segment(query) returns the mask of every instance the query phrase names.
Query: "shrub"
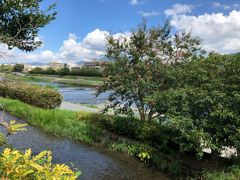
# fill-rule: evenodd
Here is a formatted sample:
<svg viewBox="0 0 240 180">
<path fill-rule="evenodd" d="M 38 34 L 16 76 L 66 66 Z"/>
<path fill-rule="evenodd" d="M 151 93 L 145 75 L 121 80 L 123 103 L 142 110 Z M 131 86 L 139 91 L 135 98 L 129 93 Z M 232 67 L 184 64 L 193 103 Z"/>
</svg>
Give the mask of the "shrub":
<svg viewBox="0 0 240 180">
<path fill-rule="evenodd" d="M 14 99 L 17 99 L 25 103 L 38 107 L 49 109 L 51 109 L 55 108 L 61 104 L 62 100 L 62 96 L 55 90 L 51 88 L 37 86 L 21 83 L 11 83 L 3 84 L 5 83 L 0 83 L 0 96 L 7 97 Z"/>
<path fill-rule="evenodd" d="M 160 125 L 162 124 L 152 122 L 151 124 L 147 123 L 142 124 L 140 120 L 136 118 L 123 117 L 119 116 L 102 115 L 85 113 L 80 112 L 82 113 L 78 113 L 78 119 L 82 121 L 87 121 L 91 123 L 95 124 L 101 128 L 113 133 L 139 141 L 147 144 L 163 152 L 169 152 L 169 147 L 175 150 L 179 150 L 180 146 L 179 145 L 179 138 L 181 133 L 178 129 L 165 125 Z"/>
<path fill-rule="evenodd" d="M 39 154 L 35 156 L 31 156 L 31 151 L 30 149 L 23 153 L 17 150 L 12 150 L 8 148 L 7 147 L 0 155 L 0 173 L 2 178 L 5 179 L 24 179 L 28 180 L 33 179 L 67 179 L 72 180 L 76 179 L 80 175 L 80 171 L 76 172 L 72 171 L 67 165 L 62 164 L 55 164 L 55 165 L 51 163 L 52 158 L 51 153 L 50 151 L 44 151 Z"/>
</svg>

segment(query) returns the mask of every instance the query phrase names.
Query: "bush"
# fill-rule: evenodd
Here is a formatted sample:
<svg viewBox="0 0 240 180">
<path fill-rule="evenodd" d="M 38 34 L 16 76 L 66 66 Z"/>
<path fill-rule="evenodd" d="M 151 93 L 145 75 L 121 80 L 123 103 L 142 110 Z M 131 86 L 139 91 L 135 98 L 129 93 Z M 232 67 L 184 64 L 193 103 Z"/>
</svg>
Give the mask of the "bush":
<svg viewBox="0 0 240 180">
<path fill-rule="evenodd" d="M 87 121 L 91 123 L 95 124 L 101 128 L 113 133 L 135 140 L 145 143 L 163 152 L 169 152 L 169 147 L 175 150 L 179 150 L 180 146 L 179 147 L 178 139 L 181 133 L 178 129 L 166 125 L 162 125 L 158 123 L 150 123 L 152 124 L 146 123 L 142 124 L 140 120 L 136 118 L 123 117 L 119 116 L 102 115 L 85 113 L 80 112 L 82 113 L 78 113 L 78 119 L 82 121 Z"/>
<path fill-rule="evenodd" d="M 5 83 L 0 83 L 0 96 L 4 97 L 8 97 L 13 99 L 17 99 L 23 102 L 34 106 L 43 108 L 48 109 L 52 109 L 57 107 L 61 104 L 62 100 L 62 96 L 55 90 L 51 88 L 37 86 L 20 83 L 11 83 L 3 84 Z"/>
<path fill-rule="evenodd" d="M 72 171 L 67 165 L 62 164 L 55 164 L 55 165 L 51 163 L 52 158 L 51 153 L 50 151 L 44 151 L 39 154 L 35 156 L 31 156 L 31 151 L 30 149 L 23 153 L 17 150 L 12 150 L 8 148 L 7 147 L 0 155 L 0 170 L 1 178 L 4 179 L 24 179 L 28 180 L 33 179 L 67 179 L 72 180 L 76 179 L 80 175 L 80 171 L 76 172 Z"/>
</svg>

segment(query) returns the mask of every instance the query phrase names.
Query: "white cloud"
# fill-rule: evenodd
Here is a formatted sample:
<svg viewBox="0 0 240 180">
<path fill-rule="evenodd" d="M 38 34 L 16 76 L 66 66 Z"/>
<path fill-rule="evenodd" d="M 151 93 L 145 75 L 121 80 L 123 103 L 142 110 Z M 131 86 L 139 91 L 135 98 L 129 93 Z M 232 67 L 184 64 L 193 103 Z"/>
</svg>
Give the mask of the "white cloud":
<svg viewBox="0 0 240 180">
<path fill-rule="evenodd" d="M 235 9 L 235 10 L 240 8 L 240 4 L 235 3 L 237 4 L 225 4 L 218 2 L 211 2 L 211 6 L 214 8 L 218 8 L 219 9 L 220 8 L 226 10 L 230 10 L 233 9 L 231 10 Z"/>
<path fill-rule="evenodd" d="M 169 9 L 165 10 L 165 15 L 168 16 L 174 16 L 180 14 L 191 13 L 193 8 L 193 6 L 191 5 L 184 4 L 180 4 L 176 3 L 178 4 L 174 4 L 171 9 Z"/>
<path fill-rule="evenodd" d="M 14 59 L 14 55 L 15 51 L 14 49 L 10 50 L 8 49 L 7 45 L 3 44 L 0 44 L 0 63 L 12 63 L 10 62 Z"/>
<path fill-rule="evenodd" d="M 105 56 L 106 36 L 110 34 L 108 31 L 103 31 L 99 29 L 95 29 L 95 30 L 89 33 L 80 41 L 79 38 L 75 33 L 69 33 L 68 39 L 64 40 L 58 52 L 54 52 L 50 50 L 46 50 L 39 53 L 24 53 L 16 49 L 9 51 L 6 45 L 0 45 L 0 49 L 3 51 L 4 50 L 5 59 L 1 59 L 0 63 L 23 62 L 25 63 L 30 62 L 43 62 L 47 63 L 52 61 L 57 62 L 76 62 L 82 60 L 86 61 L 90 61 L 96 58 L 101 58 Z M 117 33 L 113 35 L 115 38 L 128 37 L 128 33 Z"/>
<path fill-rule="evenodd" d="M 161 13 L 160 12 L 156 11 L 147 12 L 139 11 L 138 13 L 145 17 L 156 16 L 157 16 Z"/>
<path fill-rule="evenodd" d="M 212 7 L 217 8 L 221 6 L 221 3 L 217 2 L 212 2 Z"/>
<path fill-rule="evenodd" d="M 64 41 L 62 46 L 60 48 L 60 52 L 59 50 L 58 55 L 59 59 L 66 60 L 79 60 L 79 59 L 88 61 L 94 58 L 101 58 L 105 53 L 105 43 L 106 43 L 105 39 L 107 34 L 109 34 L 108 32 L 99 30 L 100 29 L 97 29 L 93 31 L 87 34 L 87 35 L 82 41 L 78 42 L 76 38 L 70 34 L 68 39 Z"/>
<path fill-rule="evenodd" d="M 217 13 L 198 15 L 200 16 L 180 15 L 174 16 L 171 21 L 171 25 L 175 27 L 177 30 L 181 30 L 192 31 L 192 35 L 199 36 L 203 40 L 203 44 L 204 48 L 222 53 L 232 53 L 240 51 L 240 20 L 239 22 L 240 16 L 240 11 L 232 10 L 227 16 L 222 13 Z"/>
<path fill-rule="evenodd" d="M 137 0 L 130 0 L 130 4 L 132 5 L 136 5 L 140 2 Z"/>
</svg>

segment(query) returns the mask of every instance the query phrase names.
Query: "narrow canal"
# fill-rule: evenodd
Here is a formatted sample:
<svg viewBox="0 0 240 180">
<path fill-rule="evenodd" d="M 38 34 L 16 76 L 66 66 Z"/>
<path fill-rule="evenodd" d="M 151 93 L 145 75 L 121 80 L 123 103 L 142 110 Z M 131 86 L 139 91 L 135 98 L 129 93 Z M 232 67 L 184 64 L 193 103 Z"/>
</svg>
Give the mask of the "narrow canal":
<svg viewBox="0 0 240 180">
<path fill-rule="evenodd" d="M 168 179 L 165 175 L 153 170 L 146 167 L 141 163 L 133 158 L 128 156 L 121 153 L 117 153 L 108 151 L 103 149 L 98 149 L 72 141 L 66 138 L 60 138 L 44 132 L 38 128 L 30 126 L 27 126 L 27 131 L 21 132 L 17 134 L 8 137 L 8 141 L 13 147 L 21 150 L 25 150 L 31 148 L 34 155 L 44 150 L 51 150 L 53 155 L 53 162 L 58 163 L 67 163 L 65 164 L 73 163 L 75 168 L 82 170 L 81 180 L 137 180 L 163 180 Z M 27 123 L 22 120 L 10 115 L 5 113 L 5 121 L 15 120 L 19 123 Z M 3 132 L 4 130 L 0 127 L 0 131 Z"/>
</svg>

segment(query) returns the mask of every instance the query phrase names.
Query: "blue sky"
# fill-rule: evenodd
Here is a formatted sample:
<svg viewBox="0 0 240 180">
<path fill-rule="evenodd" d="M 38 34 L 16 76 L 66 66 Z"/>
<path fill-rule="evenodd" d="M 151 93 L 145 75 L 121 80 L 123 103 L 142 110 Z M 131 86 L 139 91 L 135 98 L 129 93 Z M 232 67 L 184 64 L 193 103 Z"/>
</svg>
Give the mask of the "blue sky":
<svg viewBox="0 0 240 180">
<path fill-rule="evenodd" d="M 172 0 L 44 0 L 42 4 L 43 9 L 53 2 L 57 3 L 56 11 L 58 12 L 57 18 L 52 22 L 41 30 L 38 37 L 43 41 L 44 46 L 31 53 L 23 53 L 17 50 L 14 50 L 8 53 L 14 55 L 7 60 L 12 61 L 35 62 L 65 61 L 74 62 L 82 60 L 88 61 L 94 58 L 98 58 L 104 56 L 104 50 L 105 44 L 104 39 L 104 35 L 110 32 L 118 34 L 115 36 L 126 35 L 141 22 L 144 16 L 150 26 L 154 26 L 160 24 L 166 19 L 170 19 L 172 25 L 175 30 L 191 30 L 193 34 L 200 37 L 203 41 L 203 46 L 210 50 L 214 50 L 221 53 L 230 53 L 240 51 L 240 25 L 238 22 L 240 18 L 240 2 L 237 0 L 222 0 L 214 1 L 196 0 L 192 1 L 188 0 L 180 0 L 176 1 Z"/>
</svg>

